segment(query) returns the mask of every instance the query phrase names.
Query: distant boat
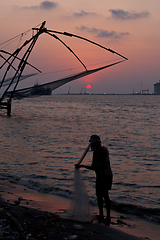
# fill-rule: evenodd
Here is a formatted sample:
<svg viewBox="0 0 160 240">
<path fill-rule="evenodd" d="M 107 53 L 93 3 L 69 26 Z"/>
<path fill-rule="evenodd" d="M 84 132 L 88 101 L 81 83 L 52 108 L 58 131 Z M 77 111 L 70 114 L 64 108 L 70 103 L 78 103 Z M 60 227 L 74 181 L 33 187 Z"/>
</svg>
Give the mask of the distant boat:
<svg viewBox="0 0 160 240">
<path fill-rule="evenodd" d="M 39 86 L 37 82 L 33 87 L 31 91 L 31 95 L 51 95 L 52 91 L 49 87 L 46 88 L 40 85 Z"/>
</svg>

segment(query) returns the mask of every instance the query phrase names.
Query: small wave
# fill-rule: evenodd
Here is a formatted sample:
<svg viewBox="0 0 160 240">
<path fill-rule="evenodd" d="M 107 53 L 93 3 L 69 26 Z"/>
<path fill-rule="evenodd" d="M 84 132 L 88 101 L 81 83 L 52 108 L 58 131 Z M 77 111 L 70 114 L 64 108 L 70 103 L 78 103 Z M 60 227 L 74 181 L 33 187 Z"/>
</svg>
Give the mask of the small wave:
<svg viewBox="0 0 160 240">
<path fill-rule="evenodd" d="M 42 175 L 37 175 L 33 174 L 29 176 L 31 179 L 47 179 L 49 177 Z"/>
<path fill-rule="evenodd" d="M 1 173 L 0 178 L 2 180 L 7 180 L 12 183 L 27 187 L 27 188 L 32 189 L 38 192 L 56 195 L 71 199 L 73 195 L 73 191 L 63 188 L 55 186 L 50 186 L 47 184 L 40 183 L 38 180 L 36 182 L 36 178 L 42 179 L 46 177 L 42 175 L 33 175 L 34 179 L 27 180 L 23 180 L 19 177 L 10 175 L 4 176 Z M 135 215 L 148 220 L 160 223 L 160 208 L 147 208 L 140 206 L 132 204 L 120 203 L 115 201 L 111 201 L 111 209 L 123 213 Z M 97 198 L 94 196 L 89 196 L 89 200 L 91 205 L 93 206 L 97 206 Z M 159 188 L 160 186 L 154 186 Z"/>
<path fill-rule="evenodd" d="M 127 187 L 132 187 L 137 189 L 138 188 L 160 188 L 160 185 L 140 185 L 133 183 L 129 183 L 119 182 L 115 182 L 114 185 L 121 185 Z"/>
<path fill-rule="evenodd" d="M 140 186 L 134 183 L 127 183 L 119 182 L 115 182 L 114 185 L 120 185 L 128 187 L 132 187 L 139 188 Z"/>
<path fill-rule="evenodd" d="M 17 176 L 9 175 L 5 175 L 1 174 L 0 177 L 1 180 L 7 180 L 12 183 L 16 183 L 15 184 L 19 181 L 21 180 L 21 178 Z"/>
<path fill-rule="evenodd" d="M 32 162 L 28 163 L 28 165 L 35 165 L 39 163 L 37 162 Z"/>
<path fill-rule="evenodd" d="M 111 202 L 111 207 L 112 209 L 122 213 L 125 213 L 134 215 L 138 216 L 142 218 L 148 219 L 148 220 L 160 223 L 160 209 L 158 208 L 147 208 L 140 206 L 129 204 L 123 203 L 119 203 L 112 201 Z"/>
<path fill-rule="evenodd" d="M 26 181 L 20 182 L 22 183 L 20 184 L 30 189 L 36 190 L 37 192 L 53 194 L 56 195 L 71 199 L 73 192 L 67 189 L 62 189 L 59 187 L 49 186 L 46 184 L 42 184 L 36 181 L 30 180 Z"/>
</svg>

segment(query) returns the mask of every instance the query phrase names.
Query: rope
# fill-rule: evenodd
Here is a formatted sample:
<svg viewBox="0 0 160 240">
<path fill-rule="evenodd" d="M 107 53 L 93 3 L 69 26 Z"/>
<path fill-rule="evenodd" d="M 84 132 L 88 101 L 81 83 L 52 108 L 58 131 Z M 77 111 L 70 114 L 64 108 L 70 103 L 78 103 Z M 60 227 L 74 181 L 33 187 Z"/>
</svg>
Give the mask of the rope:
<svg viewBox="0 0 160 240">
<path fill-rule="evenodd" d="M 32 30 L 32 28 L 28 30 L 10 39 L 5 41 L 5 42 L 0 43 L 0 46 L 6 43 L 8 43 L 12 41 L 12 42 L 16 40 L 16 39 L 20 37 L 20 38 Z M 40 26 L 42 24 L 38 24 L 36 27 Z"/>
</svg>

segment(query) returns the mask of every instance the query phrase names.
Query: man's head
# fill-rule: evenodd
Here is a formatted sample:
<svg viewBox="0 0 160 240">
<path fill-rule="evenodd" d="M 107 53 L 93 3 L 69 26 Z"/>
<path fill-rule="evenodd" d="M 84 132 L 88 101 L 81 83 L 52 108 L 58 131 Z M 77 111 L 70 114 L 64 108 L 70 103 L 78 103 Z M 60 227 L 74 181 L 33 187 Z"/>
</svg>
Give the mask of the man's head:
<svg viewBox="0 0 160 240">
<path fill-rule="evenodd" d="M 101 145 L 101 141 L 99 136 L 97 135 L 92 135 L 90 138 L 89 142 L 91 142 L 91 150 L 94 151 L 97 147 Z"/>
</svg>

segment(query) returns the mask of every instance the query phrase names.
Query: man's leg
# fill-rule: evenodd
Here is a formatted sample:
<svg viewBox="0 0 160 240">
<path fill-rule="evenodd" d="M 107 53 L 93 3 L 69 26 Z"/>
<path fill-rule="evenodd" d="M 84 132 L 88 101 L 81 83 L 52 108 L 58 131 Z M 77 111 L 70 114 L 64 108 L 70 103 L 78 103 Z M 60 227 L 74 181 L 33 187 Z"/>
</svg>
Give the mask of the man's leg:
<svg viewBox="0 0 160 240">
<path fill-rule="evenodd" d="M 101 196 L 97 196 L 97 200 L 99 209 L 99 215 L 102 216 L 103 216 L 103 198 Z"/>
<path fill-rule="evenodd" d="M 107 214 L 106 220 L 109 226 L 110 224 L 110 205 L 111 205 L 109 196 L 109 192 L 108 191 L 104 197 L 105 201 L 106 212 Z"/>
<path fill-rule="evenodd" d="M 98 205 L 99 211 L 99 215 L 97 217 L 98 222 L 100 222 L 100 223 L 104 221 L 103 208 L 103 200 L 102 196 L 98 195 L 97 198 Z"/>
<path fill-rule="evenodd" d="M 96 192 L 97 200 L 99 211 L 99 215 L 97 219 L 102 222 L 104 220 L 103 211 L 103 201 L 102 188 L 103 184 L 101 178 L 97 177 L 96 180 Z"/>
</svg>

